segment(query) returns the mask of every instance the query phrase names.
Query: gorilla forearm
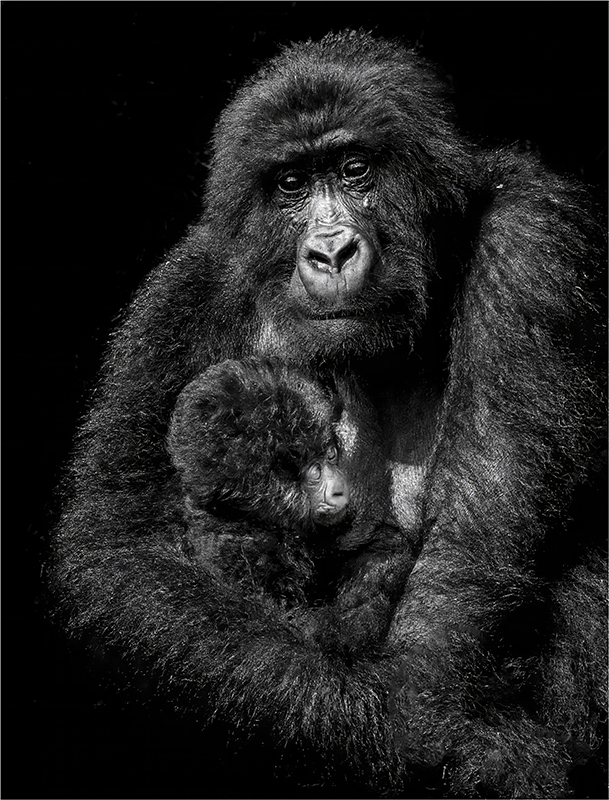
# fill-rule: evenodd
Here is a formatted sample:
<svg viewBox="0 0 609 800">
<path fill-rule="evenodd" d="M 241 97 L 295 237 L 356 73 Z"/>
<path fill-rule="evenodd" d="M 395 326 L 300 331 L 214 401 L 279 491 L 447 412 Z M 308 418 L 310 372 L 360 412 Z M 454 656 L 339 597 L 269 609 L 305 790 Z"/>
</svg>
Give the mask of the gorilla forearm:
<svg viewBox="0 0 609 800">
<path fill-rule="evenodd" d="M 386 768 L 392 747 L 383 709 L 388 665 L 346 657 L 309 637 L 298 619 L 298 612 L 288 613 L 266 596 L 247 596 L 216 574 L 192 565 L 166 536 L 151 528 L 134 535 L 132 530 L 117 538 L 118 518 L 107 517 L 107 504 L 102 512 L 107 521 L 107 530 L 100 526 L 99 508 L 91 507 L 88 519 L 79 512 L 67 519 L 58 553 L 62 568 L 54 575 L 67 607 L 78 610 L 68 622 L 71 629 L 87 639 L 93 632 L 96 642 L 119 654 L 122 669 L 133 669 L 147 679 L 153 676 L 169 701 L 197 719 L 220 718 L 231 724 L 246 740 L 256 726 L 270 731 L 286 750 L 305 746 L 311 753 L 322 753 L 333 747 L 349 755 L 353 767 L 365 765 L 372 752 L 377 754 L 379 772 Z M 94 523 L 98 548 L 85 551 L 71 538 L 76 530 Z"/>
</svg>

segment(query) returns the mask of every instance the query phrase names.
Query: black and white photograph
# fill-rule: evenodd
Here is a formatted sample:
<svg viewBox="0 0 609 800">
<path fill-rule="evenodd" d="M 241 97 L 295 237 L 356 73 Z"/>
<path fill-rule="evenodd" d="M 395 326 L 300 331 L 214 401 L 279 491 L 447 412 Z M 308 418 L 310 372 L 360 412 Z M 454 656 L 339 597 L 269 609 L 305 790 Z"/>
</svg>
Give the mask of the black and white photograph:
<svg viewBox="0 0 609 800">
<path fill-rule="evenodd" d="M 2 12 L 4 350 L 3 703 L 2 797 L 20 799 L 361 798 L 607 798 L 607 123 L 608 5 L 603 2 L 29 2 L 7 0 Z"/>
</svg>

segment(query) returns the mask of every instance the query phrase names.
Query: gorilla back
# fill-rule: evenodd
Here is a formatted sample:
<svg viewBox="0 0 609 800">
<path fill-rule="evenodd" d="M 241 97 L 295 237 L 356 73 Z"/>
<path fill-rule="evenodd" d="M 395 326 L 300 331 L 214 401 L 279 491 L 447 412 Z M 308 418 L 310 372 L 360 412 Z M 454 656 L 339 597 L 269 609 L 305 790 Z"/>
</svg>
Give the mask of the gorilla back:
<svg viewBox="0 0 609 800">
<path fill-rule="evenodd" d="M 604 572 L 590 504 L 603 418 L 596 369 L 600 322 L 593 284 L 604 243 L 583 187 L 548 172 L 536 157 L 514 149 L 482 150 L 456 131 L 444 86 L 430 66 L 413 52 L 362 33 L 348 32 L 288 47 L 240 90 L 218 121 L 201 219 L 142 287 L 109 349 L 98 393 L 77 440 L 50 579 L 65 626 L 75 635 L 119 657 L 126 681 L 136 690 L 144 674 L 155 692 L 201 728 L 220 723 L 236 759 L 255 752 L 255 779 L 271 793 L 275 780 L 324 792 L 416 793 L 420 774 L 436 796 L 563 797 L 572 791 L 572 766 L 594 767 L 604 713 L 606 631 Z M 188 558 L 178 478 L 166 450 L 167 428 L 177 396 L 187 383 L 213 363 L 253 355 L 278 357 L 326 383 L 349 385 L 348 412 L 356 419 L 376 414 L 390 470 L 392 511 L 417 559 L 393 607 L 390 631 L 374 651 L 338 647 L 334 636 L 310 635 L 311 608 L 285 609 L 268 596 L 243 597 L 237 586 Z M 362 576 L 361 598 L 372 589 Z M 352 436 L 366 436 L 355 423 Z"/>
</svg>

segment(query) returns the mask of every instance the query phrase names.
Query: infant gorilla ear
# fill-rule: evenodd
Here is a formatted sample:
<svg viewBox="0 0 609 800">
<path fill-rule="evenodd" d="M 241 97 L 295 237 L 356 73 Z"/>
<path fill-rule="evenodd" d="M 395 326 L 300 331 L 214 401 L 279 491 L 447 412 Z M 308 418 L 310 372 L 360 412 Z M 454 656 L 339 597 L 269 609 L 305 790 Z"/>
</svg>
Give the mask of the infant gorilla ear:
<svg viewBox="0 0 609 800">
<path fill-rule="evenodd" d="M 206 510 L 220 516 L 242 515 L 252 521 L 265 522 L 282 529 L 305 532 L 316 525 L 327 526 L 345 519 L 349 501 L 349 486 L 339 466 L 339 450 L 334 427 L 340 416 L 341 404 L 337 396 L 301 373 L 287 367 L 276 359 L 252 357 L 241 361 L 230 360 L 214 365 L 186 386 L 179 397 L 170 424 L 168 447 L 174 463 L 179 472 L 190 513 Z"/>
</svg>

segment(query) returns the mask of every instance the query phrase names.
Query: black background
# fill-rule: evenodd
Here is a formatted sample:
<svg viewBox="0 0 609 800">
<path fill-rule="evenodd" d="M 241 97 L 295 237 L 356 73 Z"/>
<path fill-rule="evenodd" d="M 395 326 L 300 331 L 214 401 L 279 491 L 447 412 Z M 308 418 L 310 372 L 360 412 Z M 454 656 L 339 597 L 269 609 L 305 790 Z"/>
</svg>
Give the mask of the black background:
<svg viewBox="0 0 609 800">
<path fill-rule="evenodd" d="M 9 2 L 2 5 L 4 363 L 8 378 L 4 391 L 3 662 L 3 797 L 151 797 L 218 796 L 224 792 L 214 779 L 214 760 L 170 722 L 157 728 L 142 725 L 137 709 L 117 710 L 96 689 L 80 659 L 67 656 L 60 638 L 46 625 L 40 591 L 40 567 L 55 509 L 54 495 L 77 421 L 85 408 L 109 330 L 143 276 L 157 263 L 197 214 L 199 189 L 206 176 L 206 145 L 213 121 L 236 85 L 283 42 L 359 26 L 416 43 L 451 76 L 462 127 L 485 143 L 522 140 L 539 149 L 553 168 L 574 173 L 591 184 L 601 203 L 605 201 L 607 166 L 607 7 L 605 3 L 163 2 Z M 595 790 L 582 784 L 580 797 Z"/>
</svg>

